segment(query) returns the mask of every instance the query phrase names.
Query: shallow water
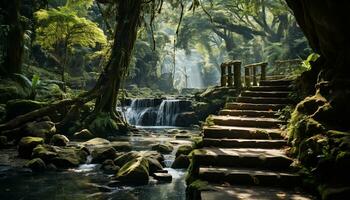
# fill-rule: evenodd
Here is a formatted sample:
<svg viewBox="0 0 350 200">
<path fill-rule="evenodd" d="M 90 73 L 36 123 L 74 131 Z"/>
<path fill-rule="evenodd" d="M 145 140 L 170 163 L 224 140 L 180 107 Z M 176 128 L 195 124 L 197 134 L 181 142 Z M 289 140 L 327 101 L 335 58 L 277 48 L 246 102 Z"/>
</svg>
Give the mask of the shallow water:
<svg viewBox="0 0 350 200">
<path fill-rule="evenodd" d="M 55 199 L 59 200 L 64 199 L 70 200 L 75 199 L 96 199 L 131 200 L 181 200 L 185 199 L 185 192 L 186 188 L 185 181 L 185 170 L 176 170 L 169 168 L 164 168 L 172 175 L 173 179 L 171 183 L 159 183 L 151 178 L 150 183 L 144 186 L 130 186 L 108 187 L 107 184 L 111 181 L 110 176 L 102 173 L 99 169 L 99 165 L 93 164 L 85 164 L 77 168 L 59 172 L 32 173 L 25 170 L 19 170 L 6 166 L 1 166 L 0 162 L 0 199 L 19 199 L 28 200 Z M 161 134 L 165 130 L 156 129 L 156 136 L 148 137 L 130 137 L 129 140 L 132 143 L 135 150 L 145 150 L 149 149 L 149 144 L 174 140 L 174 138 L 166 137 Z M 169 167 L 174 159 L 175 148 L 172 154 L 164 155 L 166 166 Z"/>
</svg>

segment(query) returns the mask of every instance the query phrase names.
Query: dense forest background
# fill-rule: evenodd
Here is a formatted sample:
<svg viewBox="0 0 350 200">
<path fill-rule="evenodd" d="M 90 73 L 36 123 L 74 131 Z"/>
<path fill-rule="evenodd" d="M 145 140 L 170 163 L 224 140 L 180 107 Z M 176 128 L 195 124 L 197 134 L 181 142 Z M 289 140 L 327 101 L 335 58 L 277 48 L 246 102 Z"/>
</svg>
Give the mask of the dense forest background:
<svg viewBox="0 0 350 200">
<path fill-rule="evenodd" d="M 285 2 L 281 0 L 277 1 L 269 0 L 247 1 L 243 0 L 225 1 L 206 1 L 199 6 L 191 1 L 166 1 L 159 12 L 149 12 L 155 5 L 151 4 L 143 9 L 142 25 L 137 34 L 137 40 L 132 55 L 131 64 L 124 78 L 123 86 L 130 91 L 137 91 L 142 87 L 145 94 L 173 93 L 184 88 L 203 88 L 213 85 L 217 85 L 219 81 L 219 67 L 223 61 L 231 59 L 240 59 L 245 64 L 263 61 L 268 61 L 272 63 L 277 60 L 301 58 L 305 59 L 310 52 L 307 42 Z M 31 81 L 48 79 L 53 80 L 64 92 L 66 88 L 61 85 L 67 85 L 69 89 L 80 90 L 90 89 L 95 85 L 96 81 L 111 53 L 114 33 L 116 6 L 112 4 L 102 4 L 97 1 L 57 0 L 47 1 L 22 1 L 18 9 L 18 28 L 24 36 L 19 45 L 25 46 L 23 51 L 16 54 L 23 54 L 23 72 Z M 5 72 L 8 65 L 6 58 L 10 48 L 15 46 L 11 39 L 16 36 L 11 33 L 13 28 L 8 13 L 10 9 L 0 11 L 1 39 L 9 43 L 1 43 L 0 50 L 1 71 Z"/>
</svg>

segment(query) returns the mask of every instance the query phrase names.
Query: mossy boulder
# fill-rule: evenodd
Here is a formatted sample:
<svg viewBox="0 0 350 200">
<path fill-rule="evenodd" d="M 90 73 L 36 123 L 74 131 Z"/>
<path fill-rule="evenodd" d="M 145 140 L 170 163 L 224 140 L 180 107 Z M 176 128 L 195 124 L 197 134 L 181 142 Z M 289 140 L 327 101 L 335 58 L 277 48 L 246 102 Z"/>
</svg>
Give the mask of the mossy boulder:
<svg viewBox="0 0 350 200">
<path fill-rule="evenodd" d="M 57 150 L 58 156 L 52 159 L 51 161 L 56 167 L 66 169 L 66 168 L 77 167 L 81 164 L 85 163 L 87 158 L 88 154 L 83 148 L 72 147 L 58 148 L 57 146 Z"/>
<path fill-rule="evenodd" d="M 47 105 L 47 103 L 39 102 L 39 101 L 20 99 L 14 99 L 16 100 L 11 100 L 7 102 L 6 107 L 6 118 L 8 119 L 12 119 L 20 115 L 22 115 L 30 112 L 43 107 L 43 106 Z"/>
<path fill-rule="evenodd" d="M 117 157 L 118 158 L 114 159 L 114 163 L 118 166 L 122 167 L 124 165 L 128 162 L 138 157 L 139 157 L 139 153 L 135 152 L 130 152 L 126 153 Z"/>
<path fill-rule="evenodd" d="M 92 163 L 101 163 L 108 159 L 115 159 L 116 155 L 116 150 L 112 147 L 108 147 L 108 146 L 106 147 L 100 147 L 94 148 L 91 154 L 92 158 Z"/>
<path fill-rule="evenodd" d="M 151 148 L 152 150 L 157 151 L 161 153 L 168 154 L 172 152 L 174 148 L 173 147 L 170 143 L 166 143 L 162 144 L 159 143 L 159 144 L 152 145 Z"/>
<path fill-rule="evenodd" d="M 73 137 L 76 139 L 83 139 L 81 140 L 88 139 L 92 139 L 96 137 L 87 129 L 84 129 L 78 132 L 74 133 Z"/>
<path fill-rule="evenodd" d="M 44 143 L 44 139 L 39 137 L 24 137 L 19 141 L 18 146 L 18 152 L 20 157 L 25 158 L 30 158 L 32 154 L 33 149 L 38 145 Z"/>
<path fill-rule="evenodd" d="M 323 135 L 319 134 L 306 139 L 304 139 L 300 144 L 298 154 L 299 152 L 298 158 L 301 162 L 303 164 L 307 166 L 311 166 L 315 167 L 319 161 L 319 160 L 322 156 L 322 155 L 326 154 L 329 149 L 328 138 Z"/>
<path fill-rule="evenodd" d="M 319 108 L 327 103 L 327 101 L 324 97 L 319 94 L 316 94 L 316 95 L 308 97 L 307 97 L 296 106 L 296 109 L 297 111 L 306 115 L 311 115 L 315 113 Z"/>
<path fill-rule="evenodd" d="M 114 174 L 118 173 L 118 172 L 120 168 L 121 167 L 119 167 L 115 165 L 113 160 L 107 159 L 109 160 L 106 160 L 102 163 L 101 168 L 102 171 L 107 174 Z"/>
<path fill-rule="evenodd" d="M 141 156 L 128 162 L 121 168 L 117 174 L 117 179 L 123 182 L 123 183 L 137 185 L 143 185 L 148 184 L 149 180 L 149 166 L 148 162 L 146 158 Z"/>
<path fill-rule="evenodd" d="M 69 139 L 65 136 L 60 134 L 56 134 L 54 135 L 53 135 L 50 141 L 50 143 L 56 146 L 67 146 L 68 142 L 69 142 Z"/>
<path fill-rule="evenodd" d="M 179 146 L 176 153 L 176 157 L 180 156 L 181 155 L 186 155 L 190 154 L 193 149 L 192 145 L 183 145 Z"/>
<path fill-rule="evenodd" d="M 45 171 L 47 167 L 46 166 L 45 162 L 41 159 L 39 158 L 35 158 L 29 161 L 25 164 L 25 167 L 29 168 L 33 171 L 38 172 Z"/>
<path fill-rule="evenodd" d="M 95 139 L 91 139 L 83 143 L 83 145 L 87 147 L 91 147 L 104 146 L 112 144 L 109 142 L 111 141 L 101 138 L 93 138 Z"/>
<path fill-rule="evenodd" d="M 41 137 L 47 139 L 51 138 L 56 132 L 56 128 L 54 123 L 50 121 L 41 121 L 37 122 L 30 122 L 26 124 L 23 131 L 26 136 Z"/>
<path fill-rule="evenodd" d="M 132 149 L 132 144 L 131 146 L 130 142 L 123 142 L 117 141 L 113 141 L 110 143 L 110 147 L 111 146 L 117 151 L 122 151 L 126 152 L 127 151 L 131 151 Z"/>
<path fill-rule="evenodd" d="M 176 169 L 185 169 L 189 167 L 190 163 L 190 161 L 187 155 L 184 155 L 180 154 L 174 161 L 171 167 L 171 168 Z"/>
<path fill-rule="evenodd" d="M 32 154 L 32 158 L 39 158 L 46 162 L 46 163 L 50 162 L 53 158 L 57 157 L 58 155 L 55 149 L 47 145 L 37 145 L 33 150 Z"/>
</svg>

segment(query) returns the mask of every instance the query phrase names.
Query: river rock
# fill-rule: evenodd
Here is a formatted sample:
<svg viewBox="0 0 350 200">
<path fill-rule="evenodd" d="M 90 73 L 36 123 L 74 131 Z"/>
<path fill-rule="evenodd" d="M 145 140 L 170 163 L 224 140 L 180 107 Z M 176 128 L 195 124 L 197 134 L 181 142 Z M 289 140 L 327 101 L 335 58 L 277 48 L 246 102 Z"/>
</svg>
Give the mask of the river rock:
<svg viewBox="0 0 350 200">
<path fill-rule="evenodd" d="M 102 138 L 96 138 L 89 140 L 83 143 L 84 146 L 91 147 L 103 146 L 110 145 L 111 143 L 110 141 Z"/>
<path fill-rule="evenodd" d="M 111 146 L 117 151 L 131 151 L 132 149 L 132 147 L 130 143 L 128 142 L 124 142 L 114 141 L 110 143 L 110 147 Z"/>
<path fill-rule="evenodd" d="M 2 148 L 6 147 L 7 143 L 7 137 L 5 136 L 0 136 L 0 148 Z"/>
<path fill-rule="evenodd" d="M 92 158 L 92 163 L 101 163 L 106 160 L 109 159 L 115 159 L 116 155 L 116 151 L 113 147 L 109 146 L 110 147 L 106 146 L 108 147 L 100 147 L 94 148 L 91 154 Z"/>
<path fill-rule="evenodd" d="M 42 159 L 38 158 L 35 158 L 29 161 L 25 164 L 25 167 L 29 168 L 33 171 L 38 172 L 47 170 L 46 169 L 46 165 L 44 161 Z"/>
<path fill-rule="evenodd" d="M 69 141 L 69 139 L 65 136 L 60 134 L 56 134 L 52 136 L 50 143 L 56 146 L 67 146 L 67 145 Z"/>
<path fill-rule="evenodd" d="M 32 154 L 32 151 L 37 145 L 42 144 L 44 143 L 44 139 L 40 137 L 23 137 L 20 141 L 18 145 L 18 152 L 20 157 L 25 158 L 30 158 Z"/>
<path fill-rule="evenodd" d="M 190 166 L 190 161 L 188 157 L 189 156 L 183 155 L 182 154 L 178 156 L 173 163 L 171 167 L 171 168 L 176 169 L 184 169 L 188 168 L 189 164 Z"/>
<path fill-rule="evenodd" d="M 169 134 L 176 134 L 180 132 L 178 129 L 171 129 L 166 132 Z"/>
<path fill-rule="evenodd" d="M 51 161 L 56 167 L 66 169 L 64 168 L 78 167 L 80 163 L 81 164 L 85 163 L 88 155 L 88 153 L 84 150 L 82 148 L 70 147 L 61 148 L 57 147 L 57 150 L 58 156 L 52 159 L 52 161 Z"/>
<path fill-rule="evenodd" d="M 172 152 L 174 148 L 173 147 L 170 143 L 160 144 L 161 143 L 153 145 L 151 147 L 152 150 L 157 151 L 161 153 L 168 154 Z"/>
<path fill-rule="evenodd" d="M 74 133 L 73 137 L 76 139 L 92 139 L 96 137 L 87 129 L 84 129 L 78 132 Z"/>
<path fill-rule="evenodd" d="M 114 163 L 118 166 L 121 167 L 127 163 L 128 162 L 138 157 L 139 157 L 139 153 L 135 152 L 130 152 L 126 153 L 117 157 L 118 158 L 114 159 Z"/>
<path fill-rule="evenodd" d="M 106 160 L 103 162 L 101 166 L 101 171 L 102 169 L 104 173 L 109 174 L 114 174 L 118 173 L 118 172 L 120 168 L 121 167 L 119 167 L 115 165 L 113 160 L 107 159 L 109 160 Z"/>
<path fill-rule="evenodd" d="M 22 115 L 28 113 L 32 111 L 40 108 L 47 104 L 45 103 L 39 102 L 37 101 L 21 99 L 14 99 L 16 100 L 11 100 L 7 102 L 6 107 L 6 118 L 8 119 L 12 119 L 20 115 Z"/>
<path fill-rule="evenodd" d="M 179 147 L 176 153 L 176 157 L 180 156 L 181 155 L 188 155 L 193 149 L 192 145 L 183 145 L 179 146 Z"/>
<path fill-rule="evenodd" d="M 172 180 L 172 176 L 170 174 L 166 173 L 154 173 L 153 176 L 156 180 L 164 182 L 171 182 Z"/>
<path fill-rule="evenodd" d="M 195 112 L 185 112 L 178 114 L 178 116 L 176 117 L 175 124 L 176 126 L 185 127 L 189 127 L 193 124 L 198 124 L 199 121 L 197 116 Z"/>
<path fill-rule="evenodd" d="M 148 170 L 149 170 L 148 160 L 141 156 L 137 158 L 132 160 L 127 163 L 121 168 L 117 174 L 117 179 L 123 182 L 124 183 L 128 184 L 143 185 L 148 184 L 149 178 L 149 174 Z"/>
<path fill-rule="evenodd" d="M 42 121 L 38 122 L 30 122 L 26 124 L 23 131 L 26 136 L 41 137 L 47 139 L 52 137 L 56 132 L 56 128 L 54 123 L 50 121 Z"/>
<path fill-rule="evenodd" d="M 54 148 L 50 148 L 50 146 L 46 145 L 37 145 L 33 150 L 32 154 L 32 158 L 39 158 L 46 162 L 47 163 L 51 161 L 54 158 L 58 156 L 55 149 Z"/>
</svg>

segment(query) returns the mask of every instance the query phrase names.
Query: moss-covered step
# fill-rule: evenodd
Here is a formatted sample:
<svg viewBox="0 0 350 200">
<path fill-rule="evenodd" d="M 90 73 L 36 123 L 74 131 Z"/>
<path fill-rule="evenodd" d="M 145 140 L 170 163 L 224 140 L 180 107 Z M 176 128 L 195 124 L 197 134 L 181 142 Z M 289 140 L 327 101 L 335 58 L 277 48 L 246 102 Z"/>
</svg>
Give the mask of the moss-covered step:
<svg viewBox="0 0 350 200">
<path fill-rule="evenodd" d="M 286 107 L 286 104 L 262 104 L 244 103 L 239 103 L 236 102 L 232 103 L 227 103 L 225 107 L 225 109 L 238 110 L 252 110 L 269 111 L 276 111 L 285 107 Z"/>
<path fill-rule="evenodd" d="M 241 97 L 237 97 L 236 102 L 241 103 L 249 103 L 266 104 L 286 104 L 291 103 L 291 100 L 287 98 L 273 97 L 247 97 L 239 96 Z"/>
<path fill-rule="evenodd" d="M 253 168 L 257 168 L 275 170 L 285 170 L 289 169 L 290 165 L 292 164 L 293 160 L 289 158 L 285 155 L 284 151 L 275 149 L 240 148 L 210 148 L 206 147 L 208 148 L 199 149 L 192 151 L 192 160 L 200 166 L 232 167 Z"/>
<path fill-rule="evenodd" d="M 211 183 L 228 183 L 237 185 L 253 185 L 268 186 L 291 187 L 295 187 L 301 185 L 301 180 L 299 175 L 291 173 L 267 170 L 256 169 L 238 168 L 212 168 L 214 167 L 209 168 L 203 167 L 205 168 L 200 168 L 199 173 L 199 179 L 207 181 Z"/>
<path fill-rule="evenodd" d="M 243 91 L 241 94 L 241 96 L 246 97 L 268 97 L 283 98 L 287 98 L 290 93 L 291 92 L 281 91 L 264 91 L 266 92 L 258 91 L 252 91 L 246 90 L 248 91 Z"/>
<path fill-rule="evenodd" d="M 202 200 L 248 200 L 246 199 L 253 200 L 282 200 L 280 199 L 289 200 L 310 200 L 317 199 L 310 195 L 298 190 L 292 189 L 274 188 L 270 187 L 254 186 L 214 186 L 210 185 L 211 190 L 201 191 L 199 197 Z"/>
<path fill-rule="evenodd" d="M 261 117 L 276 118 L 278 117 L 277 112 L 273 111 L 266 111 L 248 110 L 234 110 L 224 109 L 220 111 L 219 110 L 219 115 L 237 116 L 257 117 Z"/>
<path fill-rule="evenodd" d="M 221 126 L 213 125 L 215 126 L 211 126 L 205 127 L 203 128 L 203 132 L 204 138 L 218 138 L 239 139 L 284 139 L 281 135 L 281 130 L 279 129 L 273 129 L 261 128 L 251 127 L 229 126 Z"/>
<path fill-rule="evenodd" d="M 281 124 L 282 125 L 286 123 L 285 122 L 277 119 L 272 118 L 268 118 L 248 117 L 228 116 L 213 116 L 212 119 L 215 125 L 228 126 L 235 126 L 252 127 L 271 128 L 279 128 Z"/>
<path fill-rule="evenodd" d="M 273 149 L 279 149 L 285 146 L 287 146 L 287 141 L 285 140 L 271 140 L 243 139 L 222 139 L 204 138 L 203 141 L 203 146 L 207 147 L 211 147 L 232 148 L 252 148 Z"/>
<path fill-rule="evenodd" d="M 276 86 L 255 86 L 249 87 L 249 90 L 254 91 L 292 91 L 292 86 L 288 85 L 280 85 Z"/>
<path fill-rule="evenodd" d="M 274 86 L 287 85 L 291 85 L 293 82 L 293 80 L 263 80 L 259 82 L 259 85 L 262 86 Z"/>
</svg>

